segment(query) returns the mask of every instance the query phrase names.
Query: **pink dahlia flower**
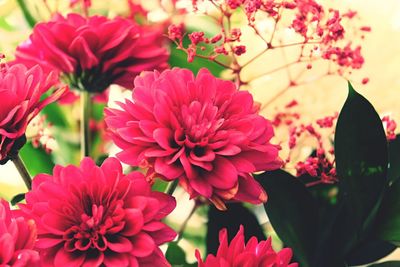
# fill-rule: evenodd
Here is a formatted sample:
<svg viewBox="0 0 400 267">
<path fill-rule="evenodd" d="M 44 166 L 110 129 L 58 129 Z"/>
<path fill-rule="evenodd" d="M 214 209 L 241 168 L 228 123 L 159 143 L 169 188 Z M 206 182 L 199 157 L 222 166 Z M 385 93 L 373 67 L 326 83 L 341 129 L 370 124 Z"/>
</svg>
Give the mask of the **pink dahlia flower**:
<svg viewBox="0 0 400 267">
<path fill-rule="evenodd" d="M 54 73 L 44 74 L 41 68 L 37 65 L 29 69 L 25 66 L 21 64 L 15 64 L 11 66 L 5 64 L 0 67 L 0 159 L 0 163 L 4 163 L 17 152 L 20 147 L 25 143 L 25 133 L 28 123 L 38 114 L 40 110 L 48 104 L 58 99 L 63 92 L 63 89 L 58 90 L 45 99 L 42 99 L 44 94 L 56 83 L 56 76 Z"/>
<path fill-rule="evenodd" d="M 278 147 L 269 142 L 274 135 L 271 123 L 258 114 L 251 95 L 246 91 L 239 91 L 233 82 L 216 78 L 207 69 L 202 69 L 195 78 L 190 70 L 176 68 L 162 72 L 148 72 L 135 79 L 135 85 L 131 99 L 119 104 L 122 109 L 107 109 L 105 119 L 113 141 L 123 150 L 117 156 L 122 162 L 135 166 L 147 166 L 158 175 L 168 181 L 179 179 L 182 186 L 194 197 L 201 195 L 211 200 L 221 209 L 225 208 L 223 200 L 236 200 L 257 203 L 265 202 L 267 197 L 264 191 L 251 175 L 251 172 L 275 169 L 281 165 L 281 161 L 278 157 Z"/>
<path fill-rule="evenodd" d="M 0 266 L 5 267 L 26 267 L 24 266 L 34 267 L 39 266 L 39 253 L 33 249 L 37 233 L 35 224 L 33 220 L 26 220 L 22 217 L 15 216 L 10 209 L 8 202 L 0 199 Z"/>
<path fill-rule="evenodd" d="M 290 263 L 292 256 L 292 250 L 288 248 L 284 248 L 278 253 L 274 251 L 271 245 L 271 238 L 269 238 L 265 241 L 258 242 L 256 237 L 252 237 L 245 245 L 244 230 L 242 225 L 238 232 L 228 245 L 228 235 L 226 229 L 221 230 L 219 236 L 220 245 L 216 256 L 209 254 L 203 263 L 200 253 L 196 249 L 196 257 L 198 260 L 198 267 L 240 267 L 244 266 L 249 267 L 298 267 L 297 263 Z"/>
<path fill-rule="evenodd" d="M 110 84 L 114 83 L 128 88 L 132 88 L 132 79 L 142 71 L 146 70 L 163 69 L 167 66 L 168 52 L 162 45 L 162 32 L 158 29 L 143 27 L 127 19 L 119 18 L 110 19 L 103 16 L 93 16 L 86 18 L 78 14 L 70 14 L 65 17 L 57 15 L 52 21 L 36 25 L 29 39 L 18 47 L 16 54 L 18 61 L 38 63 L 50 69 L 55 69 L 59 71 L 72 87 L 93 92 L 101 92 L 108 88 Z"/>
<path fill-rule="evenodd" d="M 26 194 L 26 204 L 20 204 L 21 211 L 36 221 L 38 228 L 38 239 L 36 243 L 36 247 L 40 253 L 42 266 L 88 266 L 92 267 L 101 266 L 169 266 L 158 246 L 175 238 L 176 233 L 160 220 L 165 217 L 174 209 L 176 204 L 173 197 L 159 192 L 152 192 L 149 184 L 141 173 L 133 172 L 127 175 L 123 175 L 121 163 L 116 158 L 107 158 L 99 168 L 90 158 L 84 158 L 79 168 L 71 165 L 64 167 L 58 165 L 54 168 L 53 175 L 41 174 L 34 177 L 32 191 Z"/>
</svg>

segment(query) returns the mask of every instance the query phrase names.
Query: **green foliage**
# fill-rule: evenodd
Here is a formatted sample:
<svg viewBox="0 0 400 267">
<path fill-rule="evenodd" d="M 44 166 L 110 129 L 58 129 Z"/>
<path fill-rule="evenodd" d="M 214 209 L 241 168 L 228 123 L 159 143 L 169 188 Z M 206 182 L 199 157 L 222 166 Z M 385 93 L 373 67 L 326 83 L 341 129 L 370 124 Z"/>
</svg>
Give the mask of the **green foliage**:
<svg viewBox="0 0 400 267">
<path fill-rule="evenodd" d="M 25 164 L 31 176 L 38 175 L 36 174 L 43 173 L 48 173 L 48 174 L 52 173 L 52 168 L 53 170 L 54 164 L 51 155 L 46 153 L 43 149 L 33 147 L 32 143 L 28 142 L 20 151 L 19 153 Z"/>
<path fill-rule="evenodd" d="M 168 248 L 165 255 L 169 263 L 170 263 L 172 267 L 176 266 L 177 267 L 194 267 L 198 265 L 196 263 L 190 264 L 186 262 L 186 256 L 184 250 L 180 247 L 178 246 L 177 242 L 173 242 L 169 243 Z"/>
<path fill-rule="evenodd" d="M 400 204 L 400 187 L 397 182 L 387 192 L 388 180 L 388 148 L 385 133 L 379 116 L 371 104 L 353 89 L 349 83 L 349 94 L 339 116 L 335 134 L 335 146 L 336 166 L 339 179 L 338 188 L 339 192 L 334 201 L 324 201 L 322 197 L 333 187 L 324 187 L 308 189 L 303 185 L 302 180 L 282 171 L 268 172 L 259 176 L 259 180 L 267 192 L 269 199 L 265 206 L 268 215 L 274 228 L 284 244 L 293 248 L 295 258 L 299 261 L 300 266 L 321 267 L 336 267 L 370 263 L 387 255 L 396 248 L 386 241 L 398 242 L 397 232 L 400 227 L 400 216 L 398 220 Z M 397 142 L 389 154 L 392 165 L 393 178 L 397 176 L 398 161 Z M 381 228 L 387 232 L 380 235 L 383 240 L 376 238 L 377 224 L 381 218 L 386 219 Z M 381 208 L 382 198 L 386 199 Z"/>
</svg>

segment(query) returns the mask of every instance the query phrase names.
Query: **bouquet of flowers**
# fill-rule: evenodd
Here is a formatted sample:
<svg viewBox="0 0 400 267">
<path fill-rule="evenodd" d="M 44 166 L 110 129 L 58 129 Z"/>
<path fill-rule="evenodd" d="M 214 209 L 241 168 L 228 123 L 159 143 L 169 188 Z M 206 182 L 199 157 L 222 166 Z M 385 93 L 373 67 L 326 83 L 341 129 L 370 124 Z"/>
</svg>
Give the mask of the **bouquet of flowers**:
<svg viewBox="0 0 400 267">
<path fill-rule="evenodd" d="M 362 68 L 365 62 L 361 46 L 366 42 L 372 26 L 361 24 L 362 15 L 352 10 L 342 10 L 314 0 L 179 0 L 157 1 L 113 0 L 29 1 L 1 1 L 0 36 L 10 36 L 1 40 L 0 91 L 0 165 L 0 169 L 16 169 L 27 189 L 0 182 L 0 266 L 113 266 L 281 267 L 400 266 L 397 248 L 400 244 L 400 138 L 396 134 L 396 121 L 387 114 L 379 114 L 363 94 L 362 87 L 369 83 L 369 77 L 354 78 L 352 73 Z M 299 110 L 304 103 L 313 108 L 313 98 L 303 94 L 289 101 L 284 95 L 329 77 L 340 77 L 349 84 L 335 83 L 336 90 L 349 93 L 342 106 L 327 116 Z M 261 88 L 269 98 L 260 97 L 255 88 Z M 393 252 L 391 260 L 381 260 Z"/>
</svg>

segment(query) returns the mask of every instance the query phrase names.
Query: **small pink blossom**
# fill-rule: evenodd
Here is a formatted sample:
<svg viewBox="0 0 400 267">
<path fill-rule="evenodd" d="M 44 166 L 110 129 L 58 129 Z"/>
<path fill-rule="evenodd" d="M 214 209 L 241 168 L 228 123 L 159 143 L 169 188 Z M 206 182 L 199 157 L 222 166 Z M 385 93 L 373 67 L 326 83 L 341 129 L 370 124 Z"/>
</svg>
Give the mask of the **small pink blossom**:
<svg viewBox="0 0 400 267">
<path fill-rule="evenodd" d="M 244 229 L 241 225 L 239 231 L 228 245 L 228 234 L 226 229 L 220 230 L 219 237 L 220 244 L 216 255 L 209 254 L 204 262 L 201 258 L 200 252 L 196 249 L 196 257 L 198 261 L 198 267 L 234 267 L 238 266 L 255 267 L 298 267 L 298 263 L 290 263 L 292 256 L 292 250 L 287 247 L 276 253 L 272 247 L 272 241 L 270 237 L 268 240 L 258 242 L 257 237 L 252 237 L 245 245 Z"/>
<path fill-rule="evenodd" d="M 38 228 L 38 239 L 35 246 L 40 254 L 42 266 L 89 266 L 93 267 L 102 266 L 170 266 L 158 246 L 174 239 L 177 233 L 160 221 L 174 209 L 176 204 L 174 198 L 163 193 L 151 191 L 151 187 L 145 179 L 142 173 L 134 172 L 124 175 L 119 161 L 114 158 L 107 158 L 99 168 L 90 158 L 84 158 L 79 167 L 71 165 L 64 167 L 57 165 L 53 171 L 53 175 L 39 174 L 33 180 L 32 190 L 26 194 L 26 204 L 20 204 L 21 211 L 27 217 L 35 220 Z"/>
<path fill-rule="evenodd" d="M 238 91 L 235 83 L 216 78 L 207 69 L 201 69 L 196 78 L 188 69 L 175 68 L 161 72 L 148 72 L 135 79 L 135 87 L 131 98 L 119 104 L 122 109 L 106 109 L 106 122 L 113 141 L 123 150 L 117 156 L 123 162 L 133 166 L 150 166 L 159 176 L 168 181 L 179 179 L 181 184 L 189 193 L 192 198 L 201 195 L 211 200 L 220 208 L 225 208 L 223 201 L 236 200 L 259 204 L 267 200 L 266 194 L 250 173 L 257 171 L 272 170 L 280 167 L 282 163 L 278 156 L 279 147 L 271 144 L 270 140 L 274 135 L 271 123 L 258 114 L 252 96 L 246 91 Z"/>
</svg>

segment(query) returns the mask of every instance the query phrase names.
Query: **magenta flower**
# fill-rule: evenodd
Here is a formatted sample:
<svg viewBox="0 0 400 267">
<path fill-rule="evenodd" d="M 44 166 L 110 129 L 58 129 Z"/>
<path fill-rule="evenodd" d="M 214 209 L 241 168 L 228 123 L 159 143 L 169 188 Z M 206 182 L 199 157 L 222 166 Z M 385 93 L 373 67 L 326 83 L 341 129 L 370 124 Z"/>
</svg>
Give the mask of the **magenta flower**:
<svg viewBox="0 0 400 267">
<path fill-rule="evenodd" d="M 78 14 L 70 14 L 65 17 L 57 15 L 52 21 L 36 25 L 29 39 L 18 47 L 16 55 L 18 61 L 38 63 L 50 69 L 55 69 L 64 74 L 64 78 L 72 87 L 93 92 L 102 92 L 114 83 L 128 88 L 132 88 L 132 79 L 142 71 L 147 70 L 162 69 L 167 67 L 168 52 L 162 45 L 162 32 L 158 29 L 141 26 L 127 19 L 119 18 L 109 19 L 103 16 L 94 16 L 86 18 Z"/>
<path fill-rule="evenodd" d="M 0 159 L 0 163 L 3 164 L 19 150 L 25 142 L 25 133 L 28 123 L 38 114 L 40 110 L 48 104 L 58 99 L 63 92 L 62 89 L 56 91 L 45 99 L 41 99 L 46 92 L 56 83 L 56 77 L 54 73 L 44 74 L 41 68 L 37 65 L 29 69 L 21 64 L 17 64 L 10 66 L 4 63 L 0 68 Z"/>
<path fill-rule="evenodd" d="M 238 267 L 242 266 L 251 267 L 298 267 L 297 263 L 290 263 L 292 256 L 292 250 L 288 248 L 283 249 L 277 253 L 273 249 L 271 245 L 271 238 L 269 238 L 265 241 L 258 242 L 256 237 L 252 237 L 245 245 L 244 230 L 243 226 L 240 226 L 239 231 L 228 245 L 228 235 L 226 229 L 222 229 L 219 234 L 220 245 L 217 252 L 216 256 L 209 254 L 204 262 L 202 261 L 200 253 L 197 249 L 196 252 L 196 257 L 198 260 L 198 267 Z"/>
<path fill-rule="evenodd" d="M 35 224 L 33 220 L 25 220 L 23 217 L 15 216 L 10 209 L 8 202 L 0 199 L 0 266 L 9 267 L 23 267 L 27 266 L 32 267 L 39 267 L 39 253 L 33 249 L 36 238 L 37 232 Z"/>
<path fill-rule="evenodd" d="M 38 226 L 38 238 L 36 247 L 40 253 L 42 266 L 139 266 L 169 266 L 158 246 L 175 238 L 176 233 L 161 221 L 165 217 L 175 208 L 175 200 L 171 196 L 158 192 L 152 192 L 149 184 L 141 173 L 133 172 L 127 175 L 123 175 L 121 163 L 116 158 L 107 158 L 99 168 L 90 158 L 84 158 L 79 168 L 71 165 L 64 167 L 58 165 L 54 168 L 53 175 L 41 174 L 34 177 L 32 191 L 26 194 L 26 204 L 20 204 L 21 211 L 35 220 Z"/>
<path fill-rule="evenodd" d="M 257 203 L 265 202 L 267 197 L 264 191 L 251 175 L 251 172 L 275 169 L 281 166 L 281 161 L 278 157 L 278 147 L 269 142 L 274 135 L 271 123 L 258 114 L 251 95 L 246 91 L 238 91 L 234 83 L 216 78 L 207 69 L 202 69 L 196 77 L 188 70 L 176 68 L 162 72 L 148 72 L 135 79 L 135 86 L 131 99 L 119 104 L 122 109 L 107 109 L 105 119 L 113 141 L 123 150 L 117 156 L 122 162 L 135 166 L 147 166 L 158 175 L 168 181 L 179 179 L 181 184 L 189 193 L 192 198 L 201 195 L 211 200 L 221 209 L 225 208 L 223 200 L 236 200 Z"/>
</svg>

